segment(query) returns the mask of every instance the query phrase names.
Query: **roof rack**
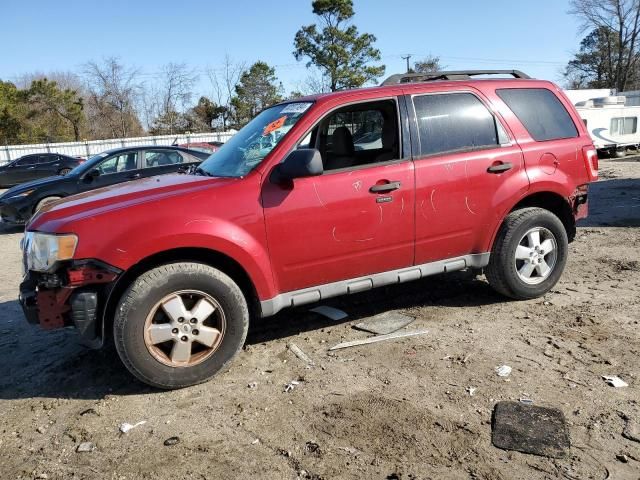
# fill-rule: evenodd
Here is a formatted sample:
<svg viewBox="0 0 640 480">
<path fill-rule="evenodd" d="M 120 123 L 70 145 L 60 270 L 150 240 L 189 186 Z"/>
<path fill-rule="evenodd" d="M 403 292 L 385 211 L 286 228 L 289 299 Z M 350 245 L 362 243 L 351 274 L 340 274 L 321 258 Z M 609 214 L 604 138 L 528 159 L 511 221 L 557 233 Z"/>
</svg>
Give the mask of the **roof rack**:
<svg viewBox="0 0 640 480">
<path fill-rule="evenodd" d="M 469 80 L 472 76 L 487 75 L 511 75 L 517 79 L 530 79 L 531 77 L 524 73 L 518 70 L 464 70 L 462 71 L 441 71 L 425 73 L 409 73 L 392 75 L 382 82 L 381 86 L 390 85 L 394 85 L 402 83 L 421 82 L 440 80 Z"/>
</svg>

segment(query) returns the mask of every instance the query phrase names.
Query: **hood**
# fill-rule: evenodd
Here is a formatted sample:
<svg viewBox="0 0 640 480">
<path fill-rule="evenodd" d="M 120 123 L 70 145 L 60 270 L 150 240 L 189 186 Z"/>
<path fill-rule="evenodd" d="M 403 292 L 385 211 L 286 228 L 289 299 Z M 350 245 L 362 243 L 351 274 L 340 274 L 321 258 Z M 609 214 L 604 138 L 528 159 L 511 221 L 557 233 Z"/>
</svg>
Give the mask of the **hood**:
<svg viewBox="0 0 640 480">
<path fill-rule="evenodd" d="M 223 186 L 237 180 L 232 178 L 224 178 L 210 177 L 182 174 L 173 174 L 153 177 L 128 182 L 98 189 L 71 196 L 42 208 L 34 217 L 27 228 L 31 230 L 36 230 L 46 222 L 58 220 L 72 221 L 81 218 L 94 216 L 109 211 L 127 208 L 134 205 L 161 200 L 171 197 L 192 194 L 207 188 Z"/>
<path fill-rule="evenodd" d="M 1 195 L 0 199 L 4 198 L 8 198 L 26 191 L 53 184 L 66 180 L 72 177 L 52 176 L 44 178 L 17 185 L 11 188 Z"/>
</svg>

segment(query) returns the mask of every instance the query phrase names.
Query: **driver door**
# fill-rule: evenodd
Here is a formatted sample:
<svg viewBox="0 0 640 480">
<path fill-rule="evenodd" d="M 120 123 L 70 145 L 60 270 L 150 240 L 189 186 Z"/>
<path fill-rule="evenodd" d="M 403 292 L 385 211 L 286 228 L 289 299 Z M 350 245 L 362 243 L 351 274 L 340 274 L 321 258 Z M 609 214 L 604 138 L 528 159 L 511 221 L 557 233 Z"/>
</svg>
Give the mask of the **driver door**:
<svg viewBox="0 0 640 480">
<path fill-rule="evenodd" d="M 301 141 L 299 147 L 317 147 L 322 156 L 325 172 L 320 176 L 295 179 L 290 187 L 272 183 L 268 180 L 264 183 L 262 196 L 269 248 L 274 277 L 281 293 L 411 266 L 414 258 L 414 169 L 411 160 L 402 152 L 399 117 L 396 99 L 388 99 L 351 105 L 326 114 L 315 129 Z M 354 139 L 363 138 L 369 130 L 375 135 L 383 130 L 388 131 L 386 145 L 371 143 L 372 148 L 365 151 L 365 145 L 354 143 Z"/>
<path fill-rule="evenodd" d="M 101 174 L 94 178 L 89 182 L 81 182 L 81 191 L 90 190 L 136 179 L 140 177 L 139 172 L 139 151 L 130 151 L 106 157 L 96 168 Z"/>
</svg>

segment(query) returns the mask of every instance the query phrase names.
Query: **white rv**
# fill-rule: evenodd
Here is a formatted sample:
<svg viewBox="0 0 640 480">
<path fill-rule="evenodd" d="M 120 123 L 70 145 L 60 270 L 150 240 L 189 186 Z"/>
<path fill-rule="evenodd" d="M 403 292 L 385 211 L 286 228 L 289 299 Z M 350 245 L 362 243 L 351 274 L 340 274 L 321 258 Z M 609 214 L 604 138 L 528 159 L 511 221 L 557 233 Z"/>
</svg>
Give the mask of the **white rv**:
<svg viewBox="0 0 640 480">
<path fill-rule="evenodd" d="M 625 96 L 605 96 L 576 102 L 575 107 L 586 126 L 600 154 L 620 156 L 624 156 L 630 150 L 638 150 L 640 143 L 640 132 L 638 128 L 638 120 L 640 116 L 640 106 L 632 106 L 626 105 Z"/>
</svg>

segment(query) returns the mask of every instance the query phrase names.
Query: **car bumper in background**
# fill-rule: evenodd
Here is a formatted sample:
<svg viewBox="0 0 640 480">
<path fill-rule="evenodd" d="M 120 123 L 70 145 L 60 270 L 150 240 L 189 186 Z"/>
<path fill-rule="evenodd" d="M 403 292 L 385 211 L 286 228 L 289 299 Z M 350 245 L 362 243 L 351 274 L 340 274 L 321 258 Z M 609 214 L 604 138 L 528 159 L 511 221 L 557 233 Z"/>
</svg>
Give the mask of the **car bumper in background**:
<svg viewBox="0 0 640 480">
<path fill-rule="evenodd" d="M 15 200 L 11 199 L 0 201 L 0 218 L 3 223 L 18 225 L 25 224 L 31 216 L 31 202 L 26 199 L 19 198 Z"/>
<path fill-rule="evenodd" d="M 19 301 L 27 321 L 46 330 L 67 327 L 75 327 L 78 332 L 81 343 L 90 347 L 99 347 L 102 343 L 102 332 L 99 321 L 108 295 L 121 271 L 115 268 L 95 261 L 69 263 L 52 274 L 44 274 L 30 271 L 25 276 L 20 286 Z"/>
</svg>

